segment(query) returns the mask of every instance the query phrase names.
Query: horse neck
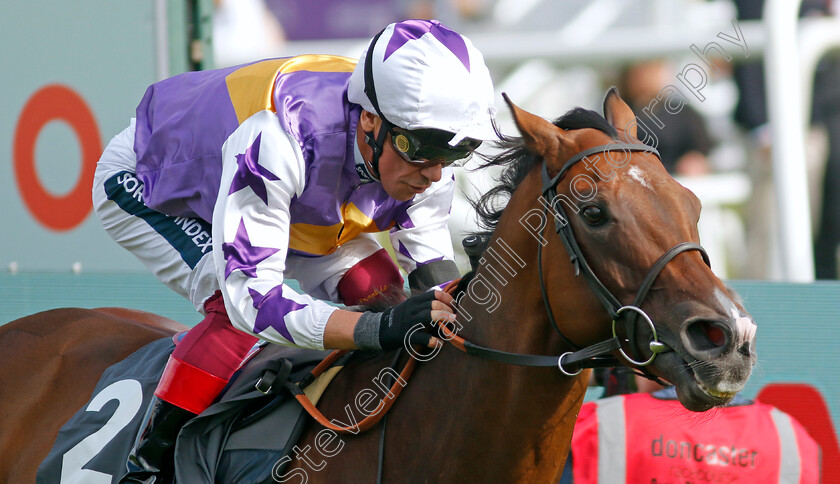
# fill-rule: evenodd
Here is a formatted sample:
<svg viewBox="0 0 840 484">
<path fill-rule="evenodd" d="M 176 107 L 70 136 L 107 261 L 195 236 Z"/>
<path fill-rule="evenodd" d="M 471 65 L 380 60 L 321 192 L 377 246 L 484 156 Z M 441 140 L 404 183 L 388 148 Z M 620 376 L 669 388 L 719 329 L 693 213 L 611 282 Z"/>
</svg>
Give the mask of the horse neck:
<svg viewBox="0 0 840 484">
<path fill-rule="evenodd" d="M 512 195 L 495 229 L 466 292 L 458 298 L 459 320 L 464 326 L 461 335 L 478 344 L 510 352 L 542 354 L 556 354 L 560 351 L 574 351 L 558 334 L 549 318 L 548 309 L 540 288 L 544 282 L 552 296 L 553 314 L 559 328 L 569 328 L 595 310 L 601 310 L 583 278 L 575 276 L 559 238 L 546 235 L 554 228 L 554 219 L 545 214 L 539 199 L 541 180 L 540 170 L 535 168 Z M 545 231 L 538 233 L 528 227 L 534 222 L 522 223 L 525 214 L 531 217 L 547 217 Z M 538 250 L 542 239 L 548 242 L 543 249 L 543 267 L 550 267 L 550 272 L 540 272 Z"/>
<path fill-rule="evenodd" d="M 442 461 L 447 461 L 447 455 L 459 455 L 459 460 L 450 459 L 459 469 L 444 468 L 441 472 L 450 477 L 470 475 L 473 481 L 524 482 L 553 479 L 567 453 L 573 427 L 585 391 L 587 371 L 577 378 L 563 377 L 556 368 L 529 368 L 497 363 L 445 348 L 411 384 L 429 388 L 414 395 L 425 394 L 426 415 L 434 421 L 449 422 L 454 431 L 448 433 Z M 511 198 L 472 281 L 473 293 L 459 298 L 459 322 L 464 326 L 459 335 L 478 345 L 515 353 L 557 355 L 567 351 L 548 319 L 540 291 L 536 252 L 538 241 L 519 224 L 520 216 L 539 204 L 533 193 L 538 193 L 538 177 L 529 176 Z M 436 403 L 429 407 L 428 396 L 433 394 Z"/>
</svg>

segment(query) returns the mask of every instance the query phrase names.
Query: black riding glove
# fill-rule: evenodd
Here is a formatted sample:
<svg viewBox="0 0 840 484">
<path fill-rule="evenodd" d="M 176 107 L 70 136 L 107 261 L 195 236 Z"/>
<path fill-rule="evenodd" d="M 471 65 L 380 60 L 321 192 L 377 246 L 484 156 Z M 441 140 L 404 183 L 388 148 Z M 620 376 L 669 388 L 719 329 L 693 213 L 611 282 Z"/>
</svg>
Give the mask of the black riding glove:
<svg viewBox="0 0 840 484">
<path fill-rule="evenodd" d="M 432 302 L 436 299 L 434 290 L 409 298 L 405 301 L 380 313 L 366 312 L 362 314 L 354 330 L 354 342 L 359 349 L 366 350 L 392 350 L 403 346 L 403 342 L 406 334 L 419 323 L 425 325 L 431 322 Z M 427 346 L 431 339 L 431 335 L 423 331 L 414 331 L 411 336 L 409 344 Z"/>
</svg>

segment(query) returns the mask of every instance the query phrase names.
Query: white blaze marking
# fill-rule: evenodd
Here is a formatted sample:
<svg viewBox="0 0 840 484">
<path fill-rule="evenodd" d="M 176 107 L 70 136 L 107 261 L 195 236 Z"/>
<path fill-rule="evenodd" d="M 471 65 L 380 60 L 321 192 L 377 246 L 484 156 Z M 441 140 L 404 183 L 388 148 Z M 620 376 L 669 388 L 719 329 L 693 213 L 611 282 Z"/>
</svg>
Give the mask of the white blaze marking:
<svg viewBox="0 0 840 484">
<path fill-rule="evenodd" d="M 732 308 L 731 313 L 735 321 L 735 324 L 742 342 L 751 342 L 755 337 L 757 326 L 751 318 L 740 315 L 736 308 Z"/>
<path fill-rule="evenodd" d="M 652 187 L 646 178 L 645 179 L 644 173 L 641 169 L 634 165 L 628 170 L 627 174 L 632 178 L 647 188 L 652 189 Z"/>
</svg>

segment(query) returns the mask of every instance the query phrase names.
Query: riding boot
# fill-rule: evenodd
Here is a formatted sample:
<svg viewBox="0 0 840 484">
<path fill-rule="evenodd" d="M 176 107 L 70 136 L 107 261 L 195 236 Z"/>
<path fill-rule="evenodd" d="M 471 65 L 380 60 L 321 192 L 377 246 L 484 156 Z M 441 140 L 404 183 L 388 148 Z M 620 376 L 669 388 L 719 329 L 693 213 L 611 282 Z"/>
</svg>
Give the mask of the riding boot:
<svg viewBox="0 0 840 484">
<path fill-rule="evenodd" d="M 153 397 L 137 440 L 130 454 L 126 465 L 128 472 L 119 482 L 123 484 L 153 484 L 170 483 L 174 474 L 174 447 L 178 433 L 185 423 L 197 415 L 163 400 Z"/>
<path fill-rule="evenodd" d="M 177 344 L 163 371 L 137 441 L 127 463 L 128 474 L 119 482 L 129 484 L 169 484 L 173 476 L 174 466 L 174 447 L 179 430 L 189 420 L 209 407 L 217 398 L 256 341 L 256 337 L 235 329 L 228 318 L 221 293 L 218 291 L 205 302 L 206 317 L 188 332 Z"/>
</svg>

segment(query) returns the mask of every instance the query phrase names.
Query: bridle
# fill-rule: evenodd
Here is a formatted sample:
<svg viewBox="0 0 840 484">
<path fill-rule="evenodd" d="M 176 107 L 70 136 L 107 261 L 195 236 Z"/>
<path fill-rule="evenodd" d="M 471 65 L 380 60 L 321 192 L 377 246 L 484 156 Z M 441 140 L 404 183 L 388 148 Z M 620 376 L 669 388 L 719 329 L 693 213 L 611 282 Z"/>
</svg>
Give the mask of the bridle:
<svg viewBox="0 0 840 484">
<path fill-rule="evenodd" d="M 583 368 L 614 367 L 622 363 L 611 354 L 617 350 L 627 362 L 640 368 L 645 376 L 656 379 L 645 367 L 651 364 L 657 355 L 673 349 L 659 339 L 653 322 L 641 307 L 656 278 L 670 261 L 683 252 L 690 251 L 700 252 L 704 262 L 710 266 L 708 255 L 701 245 L 691 242 L 682 242 L 668 250 L 651 266 L 631 305 L 623 305 L 598 278 L 587 261 L 574 235 L 565 210 L 557 198 L 556 187 L 571 167 L 588 156 L 614 151 L 659 153 L 655 148 L 642 144 L 613 142 L 609 144 L 596 146 L 579 152 L 566 161 L 558 173 L 551 178 L 545 160 L 542 166 L 542 177 L 543 183 L 541 195 L 545 198 L 544 220 L 547 220 L 549 205 L 554 213 L 556 232 L 564 244 L 575 268 L 575 276 L 583 274 L 595 295 L 605 308 L 612 321 L 612 338 L 584 347 L 577 345 L 562 333 L 551 311 L 543 271 L 542 257 L 543 239 L 538 242 L 538 267 L 541 295 L 549 321 L 565 343 L 575 349 L 559 356 L 529 355 L 505 352 L 477 345 L 461 338 L 445 327 L 441 327 L 444 336 L 457 347 L 471 354 L 496 361 L 520 366 L 557 367 L 567 376 L 577 375 Z M 638 347 L 635 340 L 635 322 L 639 316 L 650 326 L 651 339 L 648 343 L 651 355 L 645 359 L 635 359 L 625 351 L 617 331 L 617 325 L 622 322 L 627 326 L 627 339 L 633 347 Z M 541 237 L 545 230 L 546 222 L 542 228 Z"/>
<path fill-rule="evenodd" d="M 555 230 L 563 242 L 570 256 L 570 261 L 575 267 L 575 275 L 583 273 L 592 290 L 607 311 L 612 321 L 613 338 L 586 348 L 581 348 L 563 335 L 554 318 L 549 305 L 543 274 L 542 255 L 542 242 L 538 247 L 538 267 L 541 293 L 549 319 L 563 340 L 578 351 L 564 353 L 558 360 L 557 364 L 562 373 L 572 376 L 579 373 L 588 361 L 599 365 L 605 362 L 614 367 L 615 359 L 611 357 L 604 359 L 601 355 L 617 350 L 630 363 L 639 367 L 644 367 L 652 363 L 656 356 L 672 349 L 659 339 L 654 325 L 650 317 L 640 308 L 656 278 L 670 261 L 682 252 L 695 250 L 700 252 L 705 264 L 710 265 L 708 255 L 699 244 L 688 242 L 679 243 L 664 253 L 653 265 L 647 274 L 631 305 L 623 305 L 602 283 L 589 265 L 576 240 L 564 208 L 559 200 L 555 202 L 557 185 L 571 167 L 581 160 L 591 155 L 613 151 L 638 152 L 647 152 L 660 156 L 656 149 L 648 145 L 628 143 L 611 143 L 590 148 L 578 153 L 568 160 L 553 178 L 549 178 L 547 165 L 544 161 L 542 168 L 542 194 L 549 201 L 555 214 Z M 652 338 L 648 345 L 652 355 L 645 360 L 636 360 L 625 352 L 616 331 L 617 322 L 622 319 L 627 326 L 631 347 L 638 347 L 633 337 L 636 319 L 640 315 L 650 327 Z M 577 371 L 568 371 L 563 365 L 577 364 Z M 548 203 L 545 210 L 547 217 Z"/>
<path fill-rule="evenodd" d="M 544 215 L 547 222 L 549 204 L 554 212 L 556 232 L 566 247 L 577 276 L 582 272 L 593 291 L 612 319 L 612 338 L 583 348 L 573 342 L 562 333 L 551 311 L 543 273 L 542 260 L 543 239 L 538 242 L 538 267 L 541 295 L 549 321 L 566 344 L 575 349 L 559 356 L 518 354 L 493 349 L 474 344 L 457 335 L 450 327 L 444 324 L 439 325 L 440 336 L 460 350 L 483 358 L 513 365 L 535 367 L 558 367 L 563 374 L 573 377 L 585 368 L 610 367 L 619 366 L 621 362 L 611 354 L 616 350 L 631 364 L 637 366 L 644 376 L 659 381 L 646 367 L 652 363 L 657 355 L 673 349 L 659 339 L 651 318 L 640 308 L 655 280 L 668 263 L 681 253 L 688 251 L 699 251 L 705 263 L 710 266 L 708 255 L 699 244 L 688 242 L 679 243 L 667 251 L 653 264 L 631 304 L 623 305 L 597 277 L 580 249 L 570 225 L 568 216 L 560 203 L 555 203 L 557 194 L 556 186 L 574 164 L 590 155 L 620 150 L 648 152 L 660 156 L 655 148 L 642 144 L 612 143 L 587 149 L 571 157 L 554 177 L 549 176 L 547 165 L 543 160 L 542 171 L 543 186 L 541 194 L 546 200 Z M 307 385 L 285 382 L 285 388 L 302 404 L 309 414 L 325 427 L 343 434 L 367 430 L 384 418 L 404 385 L 395 381 L 375 412 L 360 421 L 354 428 L 338 425 L 322 415 L 301 389 Z M 636 317 L 642 317 L 651 329 L 651 340 L 647 343 L 652 355 L 644 360 L 637 360 L 625 352 L 616 330 L 617 323 L 623 322 L 628 326 L 628 341 L 636 348 L 634 332 Z M 311 381 L 346 355 L 348 350 L 337 350 L 311 371 Z M 380 432 L 377 483 L 381 482 L 384 454 L 384 439 L 387 420 L 383 420 Z M 400 379 L 407 380 L 418 360 L 411 356 L 400 374 Z M 454 291 L 459 284 L 454 280 L 447 288 Z M 401 351 L 394 356 L 392 369 L 401 355 Z M 406 337 L 406 345 L 410 344 L 410 332 Z M 260 386 L 262 379 L 257 384 L 258 390 L 265 392 Z M 542 226 L 541 237 L 545 230 L 546 223 Z"/>
<path fill-rule="evenodd" d="M 551 311 L 542 266 L 543 239 L 538 242 L 538 267 L 541 295 L 549 321 L 564 342 L 575 350 L 556 356 L 511 353 L 477 345 L 459 336 L 447 324 L 439 324 L 440 337 L 455 347 L 472 355 L 508 364 L 532 367 L 557 367 L 566 376 L 573 377 L 585 368 L 614 367 L 622 363 L 611 354 L 617 350 L 627 362 L 636 366 L 643 376 L 657 381 L 661 381 L 646 368 L 658 354 L 673 350 L 658 338 L 655 325 L 641 307 L 656 278 L 670 261 L 683 252 L 698 251 L 708 266 L 709 257 L 701 245 L 690 242 L 680 243 L 669 249 L 651 266 L 631 305 L 623 305 L 597 277 L 581 251 L 570 225 L 568 216 L 560 203 L 555 203 L 557 194 L 556 186 L 574 164 L 590 155 L 620 150 L 648 152 L 660 156 L 654 148 L 646 145 L 625 143 L 612 143 L 587 149 L 571 157 L 554 177 L 550 177 L 544 160 L 542 168 L 543 185 L 541 194 L 546 200 L 544 215 L 547 222 L 549 204 L 553 204 L 556 232 L 566 247 L 577 276 L 582 272 L 594 293 L 612 319 L 612 338 L 581 348 L 562 333 Z M 343 434 L 367 430 L 384 418 L 404 385 L 395 382 L 374 413 L 361 420 L 354 428 L 337 425 L 323 416 L 301 390 L 302 386 L 288 382 L 284 385 L 304 407 L 310 415 L 327 428 Z M 646 360 L 636 360 L 624 350 L 616 329 L 618 323 L 622 322 L 627 325 L 627 339 L 633 347 L 637 347 L 634 328 L 637 317 L 642 317 L 651 329 L 651 338 L 648 344 L 651 354 Z M 311 372 L 312 379 L 344 356 L 347 350 L 336 350 Z M 380 432 L 377 483 L 381 482 L 384 454 L 384 439 L 387 420 L 383 420 Z M 400 379 L 407 380 L 419 360 L 409 357 L 400 375 Z M 447 289 L 454 291 L 460 284 L 454 280 Z M 397 352 L 391 367 L 395 366 L 402 352 Z M 406 334 L 406 344 L 410 345 L 410 334 Z M 542 227 L 541 236 L 545 233 L 546 222 Z"/>
<path fill-rule="evenodd" d="M 562 205 L 554 204 L 556 232 L 566 247 L 577 276 L 583 273 L 593 291 L 612 319 L 612 338 L 583 348 L 573 342 L 561 332 L 551 311 L 542 268 L 542 242 L 538 241 L 538 267 L 541 295 L 549 321 L 566 344 L 575 349 L 558 356 L 511 353 L 477 345 L 457 335 L 451 327 L 445 324 L 438 324 L 440 338 L 466 353 L 506 364 L 531 367 L 557 367 L 566 376 L 575 376 L 584 368 L 608 367 L 619 366 L 621 362 L 611 355 L 617 350 L 628 362 L 639 367 L 647 378 L 658 379 L 644 367 L 651 364 L 657 355 L 673 350 L 659 339 L 651 318 L 640 308 L 655 280 L 667 264 L 678 255 L 687 251 L 699 251 L 705 263 L 709 265 L 708 255 L 700 245 L 689 242 L 680 243 L 668 250 L 652 265 L 631 305 L 623 305 L 596 276 L 577 243 Z M 311 375 L 300 384 L 285 382 L 285 386 L 319 423 L 337 432 L 354 434 L 368 429 L 380 421 L 394 402 L 404 384 L 394 383 L 383 401 L 381 409 L 362 420 L 354 427 L 344 427 L 331 422 L 318 411 L 301 389 L 346 355 L 349 350 L 336 350 L 311 371 Z M 590 155 L 620 150 L 649 152 L 660 156 L 654 148 L 641 144 L 613 143 L 587 149 L 571 157 L 554 177 L 550 177 L 544 161 L 542 169 L 543 186 L 541 195 L 551 203 L 556 197 L 556 186 L 571 166 Z M 642 317 L 651 329 L 651 340 L 647 343 L 652 355 L 644 360 L 637 360 L 625 352 L 616 330 L 617 323 L 622 322 L 628 325 L 628 339 L 633 347 L 637 347 L 633 329 L 637 317 Z M 404 381 L 408 379 L 419 359 L 410 357 L 399 376 Z M 262 380 L 257 383 L 257 389 L 265 393 L 271 391 L 273 383 L 267 383 L 268 390 L 260 387 Z M 445 290 L 454 292 L 460 284 L 453 280 Z M 406 345 L 410 346 L 410 332 L 406 336 Z M 395 366 L 400 353 L 398 352 L 391 366 Z M 380 440 L 380 472 L 382 446 Z M 545 217 L 548 210 L 546 203 Z M 542 228 L 543 234 L 547 223 Z"/>
</svg>

